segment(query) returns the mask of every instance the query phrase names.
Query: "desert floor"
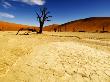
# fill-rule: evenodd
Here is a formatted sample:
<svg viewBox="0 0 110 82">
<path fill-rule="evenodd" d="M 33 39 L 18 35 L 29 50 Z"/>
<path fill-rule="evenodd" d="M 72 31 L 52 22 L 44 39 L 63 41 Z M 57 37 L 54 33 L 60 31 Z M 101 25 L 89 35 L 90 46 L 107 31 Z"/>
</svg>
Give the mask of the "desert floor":
<svg viewBox="0 0 110 82">
<path fill-rule="evenodd" d="M 110 82 L 110 33 L 86 33 L 68 32 L 64 33 L 64 32 L 59 33 L 51 32 L 45 32 L 42 34 L 30 33 L 30 35 L 23 35 L 23 31 L 22 33 L 21 31 L 19 35 L 16 35 L 16 32 L 8 31 L 1 31 L 0 34 L 0 82 Z"/>
</svg>

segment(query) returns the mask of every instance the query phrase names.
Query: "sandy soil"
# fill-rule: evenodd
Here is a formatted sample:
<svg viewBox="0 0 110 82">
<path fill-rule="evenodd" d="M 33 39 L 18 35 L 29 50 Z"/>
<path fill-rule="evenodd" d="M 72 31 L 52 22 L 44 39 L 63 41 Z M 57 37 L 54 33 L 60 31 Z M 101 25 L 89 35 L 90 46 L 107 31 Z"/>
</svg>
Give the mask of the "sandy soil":
<svg viewBox="0 0 110 82">
<path fill-rule="evenodd" d="M 64 33 L 45 32 L 41 35 L 33 33 L 30 33 L 30 35 L 22 35 L 22 32 L 20 35 L 16 35 L 15 36 L 16 32 L 7 32 L 0 32 L 0 82 L 110 82 L 110 34 L 105 33 L 99 34 L 101 33 L 72 33 L 68 32 Z"/>
</svg>

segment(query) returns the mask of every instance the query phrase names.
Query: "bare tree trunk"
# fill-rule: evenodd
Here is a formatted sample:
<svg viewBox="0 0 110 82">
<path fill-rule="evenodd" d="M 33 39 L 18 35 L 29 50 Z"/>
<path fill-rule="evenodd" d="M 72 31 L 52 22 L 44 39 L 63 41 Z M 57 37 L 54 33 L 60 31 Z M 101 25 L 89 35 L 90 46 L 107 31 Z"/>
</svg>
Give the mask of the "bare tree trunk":
<svg viewBox="0 0 110 82">
<path fill-rule="evenodd" d="M 42 33 L 42 28 L 44 27 L 40 27 L 39 33 Z"/>
<path fill-rule="evenodd" d="M 103 25 L 103 27 L 103 33 L 105 30 Z"/>
<path fill-rule="evenodd" d="M 43 27 L 43 23 L 40 23 L 40 29 L 38 33 L 41 34 L 42 32 Z"/>
<path fill-rule="evenodd" d="M 24 28 L 20 28 L 17 33 L 16 35 L 18 35 L 19 31 L 22 31 L 23 29 Z"/>
</svg>

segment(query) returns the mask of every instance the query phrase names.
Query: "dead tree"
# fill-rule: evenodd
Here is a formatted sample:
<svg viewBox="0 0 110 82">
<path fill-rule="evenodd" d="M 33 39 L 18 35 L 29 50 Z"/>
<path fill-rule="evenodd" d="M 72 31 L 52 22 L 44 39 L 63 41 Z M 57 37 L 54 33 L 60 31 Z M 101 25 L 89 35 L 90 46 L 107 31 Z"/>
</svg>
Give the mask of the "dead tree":
<svg viewBox="0 0 110 82">
<path fill-rule="evenodd" d="M 58 29 L 54 28 L 54 32 L 58 31 L 56 30 Z"/>
<path fill-rule="evenodd" d="M 53 17 L 51 16 L 47 15 L 51 13 L 48 11 L 47 12 L 47 8 L 43 8 L 42 10 L 41 8 L 39 13 L 37 12 L 36 11 L 38 21 L 40 25 L 39 29 L 40 27 L 39 32 L 36 32 L 40 34 L 42 33 L 42 31 L 43 27 L 45 22 L 47 21 L 51 21 L 47 19 L 51 18 L 49 17 Z"/>
<path fill-rule="evenodd" d="M 102 25 L 102 29 L 101 33 L 107 32 L 108 31 L 104 29 L 109 26 L 109 23 L 105 23 L 103 24 Z"/>
<path fill-rule="evenodd" d="M 17 33 L 16 35 L 19 35 L 17 34 L 21 31 L 26 31 L 37 32 L 35 29 L 31 28 L 20 28 Z M 24 35 L 29 35 L 28 32 Z"/>
</svg>

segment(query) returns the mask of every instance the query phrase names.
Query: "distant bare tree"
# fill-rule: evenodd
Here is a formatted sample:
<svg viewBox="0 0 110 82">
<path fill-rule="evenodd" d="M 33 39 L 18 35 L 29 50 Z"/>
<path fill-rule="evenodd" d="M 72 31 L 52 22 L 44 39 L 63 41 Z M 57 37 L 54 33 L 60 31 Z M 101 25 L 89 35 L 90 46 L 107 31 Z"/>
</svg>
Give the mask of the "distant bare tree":
<svg viewBox="0 0 110 82">
<path fill-rule="evenodd" d="M 53 17 L 51 16 L 47 15 L 51 13 L 50 12 L 46 10 L 48 9 L 44 7 L 42 10 L 41 8 L 39 13 L 37 12 L 36 11 L 38 22 L 39 20 L 40 28 L 39 32 L 36 32 L 40 34 L 42 33 L 42 30 L 45 22 L 47 21 L 51 21 L 47 19 L 51 18 L 49 17 Z"/>
<path fill-rule="evenodd" d="M 56 30 L 58 29 L 54 28 L 54 32 L 58 31 Z"/>
<path fill-rule="evenodd" d="M 103 33 L 108 31 L 104 29 L 110 25 L 109 23 L 103 23 L 102 26 L 102 31 L 101 32 Z"/>
<path fill-rule="evenodd" d="M 28 34 L 29 31 L 33 32 L 36 32 L 36 29 L 30 28 L 20 28 L 17 33 L 16 35 L 19 35 L 17 34 L 21 31 L 28 31 L 26 34 L 25 32 L 25 35 L 29 35 L 29 32 Z"/>
</svg>

